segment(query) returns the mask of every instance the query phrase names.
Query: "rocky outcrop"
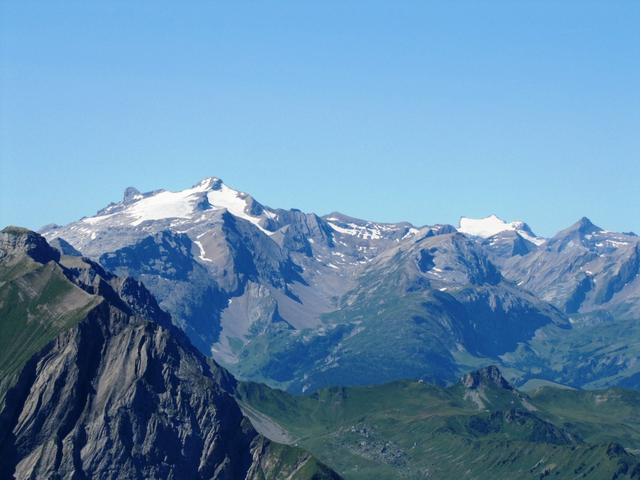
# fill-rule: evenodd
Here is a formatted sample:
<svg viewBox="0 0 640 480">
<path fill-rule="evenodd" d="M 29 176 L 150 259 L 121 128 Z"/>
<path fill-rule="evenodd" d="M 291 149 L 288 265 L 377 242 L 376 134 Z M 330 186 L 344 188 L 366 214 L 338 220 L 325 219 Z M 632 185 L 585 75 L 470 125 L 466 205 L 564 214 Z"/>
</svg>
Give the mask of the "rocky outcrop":
<svg viewBox="0 0 640 480">
<path fill-rule="evenodd" d="M 509 383 L 502 375 L 498 367 L 491 365 L 465 374 L 461 379 L 461 383 L 468 389 L 477 389 L 482 386 L 492 386 L 508 390 L 512 390 L 513 388 Z"/>
</svg>

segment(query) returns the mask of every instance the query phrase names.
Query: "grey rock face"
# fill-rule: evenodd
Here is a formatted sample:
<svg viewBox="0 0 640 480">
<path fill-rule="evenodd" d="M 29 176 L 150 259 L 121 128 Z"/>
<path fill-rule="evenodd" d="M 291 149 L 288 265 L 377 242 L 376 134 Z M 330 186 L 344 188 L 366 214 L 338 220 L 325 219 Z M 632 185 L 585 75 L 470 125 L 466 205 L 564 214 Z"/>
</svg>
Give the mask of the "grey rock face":
<svg viewBox="0 0 640 480">
<path fill-rule="evenodd" d="M 535 250 L 537 246 L 523 237 L 517 232 L 510 231 L 508 232 L 502 232 L 496 235 L 482 241 L 482 244 L 491 257 L 497 264 L 501 264 L 505 260 L 516 256 L 521 257 L 526 255 Z"/>
<path fill-rule="evenodd" d="M 123 202 L 126 203 L 130 203 L 134 201 L 140 197 L 141 193 L 134 187 L 128 187 L 127 189 L 126 187 L 123 197 Z"/>
<path fill-rule="evenodd" d="M 318 464 L 305 452 L 273 444 L 257 434 L 231 395 L 235 382 L 231 376 L 192 347 L 185 335 L 175 327 L 141 283 L 130 278 L 118 278 L 104 271 L 99 265 L 77 257 L 63 257 L 60 264 L 69 281 L 101 299 L 78 324 L 63 331 L 27 362 L 16 383 L 8 392 L 0 416 L 0 477 L 5 478 L 47 478 L 162 479 L 169 478 L 246 479 L 283 478 L 310 461 L 318 478 L 338 478 L 333 472 Z M 5 231 L 3 252 L 8 242 L 12 243 L 12 255 L 34 254 L 34 246 L 47 251 L 37 234 L 16 235 Z M 47 289 L 47 285 L 34 284 L 33 288 Z"/>
<path fill-rule="evenodd" d="M 17 478 L 51 478 L 55 476 L 84 475 L 103 478 L 213 478 L 243 478 L 251 463 L 251 443 L 255 435 L 232 400 L 213 380 L 207 365 L 190 355 L 159 326 L 144 322 L 122 325 L 121 313 L 103 305 L 78 327 L 62 335 L 28 367 L 17 385 L 23 395 L 13 395 L 7 409 L 14 411 L 2 430 L 12 430 L 3 440 L 3 465 L 13 464 Z"/>
<path fill-rule="evenodd" d="M 638 281 L 640 241 L 635 235 L 607 232 L 594 225 L 587 218 L 583 218 L 574 225 L 560 232 L 538 249 L 525 256 L 512 258 L 503 263 L 503 271 L 504 275 L 518 282 L 525 288 L 569 313 L 588 312 L 604 308 L 617 309 L 623 305 L 637 312 L 640 304 L 640 279 Z"/>
<path fill-rule="evenodd" d="M 497 387 L 508 390 L 512 390 L 513 388 L 502 375 L 497 366 L 489 366 L 478 370 L 467 373 L 462 377 L 461 382 L 467 389 L 477 389 L 481 386 L 491 385 Z"/>
<path fill-rule="evenodd" d="M 175 322 L 188 334 L 192 341 L 201 351 L 209 353 L 211 345 L 217 340 L 219 333 L 220 312 L 226 306 L 227 296 L 209 274 L 205 266 L 195 260 L 193 252 L 194 246 L 188 236 L 167 231 L 163 231 L 147 237 L 134 244 L 102 255 L 99 260 L 106 268 L 120 275 L 132 275 L 139 279 L 161 300 L 160 304 L 165 309 L 172 312 Z"/>
</svg>

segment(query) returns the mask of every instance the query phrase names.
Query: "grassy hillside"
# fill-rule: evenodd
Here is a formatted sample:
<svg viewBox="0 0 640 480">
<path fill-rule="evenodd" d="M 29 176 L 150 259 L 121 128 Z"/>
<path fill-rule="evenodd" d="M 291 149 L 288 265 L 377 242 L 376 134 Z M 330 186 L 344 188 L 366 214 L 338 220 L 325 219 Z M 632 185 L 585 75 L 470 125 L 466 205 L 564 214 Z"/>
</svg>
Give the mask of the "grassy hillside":
<svg viewBox="0 0 640 480">
<path fill-rule="evenodd" d="M 504 365 L 514 369 L 515 376 L 525 380 L 534 379 L 545 379 L 569 386 L 591 389 L 601 389 L 615 386 L 636 389 L 640 387 L 640 319 L 624 311 L 598 311 L 587 314 L 572 314 L 572 329 L 561 329 L 553 325 L 546 326 L 540 329 L 528 344 L 521 344 L 514 351 L 500 357 Z"/>
<path fill-rule="evenodd" d="M 67 280 L 58 264 L 54 262 L 43 264 L 34 261 L 28 257 L 24 256 L 13 262 L 4 262 L 0 264 L 0 406 L 8 389 L 12 386 L 22 368 L 29 359 L 62 331 L 73 326 L 86 316 L 87 312 L 99 302 L 99 298 L 88 294 Z"/>
<path fill-rule="evenodd" d="M 596 391 L 572 390 L 545 387 L 535 391 L 530 394 L 532 402 L 538 407 L 556 424 L 561 424 L 565 428 L 575 432 L 589 442 L 619 442 L 629 449 L 640 452 L 640 392 L 616 388 Z"/>
<path fill-rule="evenodd" d="M 472 386 L 460 384 L 447 388 L 416 382 L 397 382 L 380 386 L 324 389 L 310 396 L 294 396 L 256 384 L 240 384 L 237 397 L 253 412 L 253 422 L 273 431 L 275 426 L 284 429 L 291 442 L 307 449 L 347 478 L 354 479 L 382 478 L 485 479 L 591 478 L 595 479 L 640 478 L 639 458 L 633 453 L 640 440 L 638 425 L 639 396 L 635 392 L 609 391 L 597 393 L 544 388 L 529 396 L 505 386 L 488 383 Z"/>
</svg>

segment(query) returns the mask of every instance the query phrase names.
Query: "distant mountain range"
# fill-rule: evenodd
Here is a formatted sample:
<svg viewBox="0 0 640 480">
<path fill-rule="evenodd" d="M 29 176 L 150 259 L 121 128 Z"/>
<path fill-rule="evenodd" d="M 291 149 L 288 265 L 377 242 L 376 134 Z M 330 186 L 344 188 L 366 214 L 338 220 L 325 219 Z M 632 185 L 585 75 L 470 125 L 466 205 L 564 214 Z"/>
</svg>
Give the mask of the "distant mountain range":
<svg viewBox="0 0 640 480">
<path fill-rule="evenodd" d="M 121 201 L 66 226 L 48 225 L 40 232 L 64 255 L 84 255 L 118 275 L 139 279 L 200 351 L 214 359 L 241 379 L 260 381 L 296 392 L 308 392 L 332 385 L 376 384 L 405 378 L 422 379 L 444 384 L 454 382 L 461 374 L 484 365 L 498 364 L 515 385 L 544 381 L 579 387 L 640 386 L 640 284 L 639 237 L 631 233 L 607 232 L 584 218 L 549 239 L 538 237 L 525 222 L 504 222 L 494 215 L 483 219 L 462 218 L 458 227 L 447 225 L 415 226 L 405 222 L 392 224 L 355 219 L 339 213 L 324 215 L 271 208 L 211 177 L 180 193 L 161 190 L 143 193 L 128 187 Z"/>
</svg>

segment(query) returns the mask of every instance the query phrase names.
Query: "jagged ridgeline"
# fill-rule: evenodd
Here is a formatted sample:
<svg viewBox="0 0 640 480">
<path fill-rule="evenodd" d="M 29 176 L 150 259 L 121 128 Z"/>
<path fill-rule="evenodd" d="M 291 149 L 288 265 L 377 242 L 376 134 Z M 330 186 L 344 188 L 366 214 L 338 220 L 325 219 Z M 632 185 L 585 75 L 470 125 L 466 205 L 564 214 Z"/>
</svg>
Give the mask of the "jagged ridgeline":
<svg viewBox="0 0 640 480">
<path fill-rule="evenodd" d="M 39 234 L 11 226 L 0 233 L 0 478 L 35 479 L 72 478 L 127 479 L 157 479 L 216 478 L 225 479 L 340 478 L 336 473 L 299 448 L 274 443 L 256 432 L 232 396 L 236 382 L 227 372 L 196 350 L 142 284 L 130 277 L 116 277 L 61 242 L 55 250 Z"/>
<path fill-rule="evenodd" d="M 487 364 L 499 364 L 516 385 L 546 381 L 578 387 L 599 388 L 615 385 L 637 388 L 640 383 L 640 238 L 633 234 L 604 231 L 585 218 L 550 239 L 539 237 L 525 222 L 505 222 L 494 215 L 483 219 L 462 218 L 458 227 L 449 225 L 415 226 L 405 222 L 383 223 L 357 219 L 336 212 L 323 216 L 292 210 L 270 208 L 212 176 L 181 192 L 159 190 L 143 193 L 129 187 L 121 201 L 66 226 L 47 225 L 41 232 L 68 256 L 81 252 L 117 274 L 141 279 L 196 347 L 242 379 L 263 382 L 294 392 L 310 392 L 326 386 L 381 383 L 413 377 L 444 384 L 454 382 L 462 373 Z"/>
<path fill-rule="evenodd" d="M 539 237 L 525 222 L 505 222 L 494 216 L 478 220 L 462 218 L 458 227 L 448 225 L 414 226 L 406 222 L 384 223 L 356 219 L 336 212 L 324 216 L 270 207 L 212 177 L 180 192 L 158 190 L 145 193 L 129 188 L 121 201 L 66 226 L 46 226 L 41 232 L 68 256 L 81 252 L 117 274 L 142 280 L 196 347 L 240 378 L 267 383 L 294 392 L 310 392 L 326 386 L 382 383 L 405 378 L 419 378 L 444 384 L 454 382 L 464 371 L 496 363 L 516 385 L 545 380 L 577 387 L 601 388 L 613 385 L 637 387 L 640 383 L 640 240 L 635 234 L 608 232 L 583 219 L 550 239 Z"/>
</svg>

